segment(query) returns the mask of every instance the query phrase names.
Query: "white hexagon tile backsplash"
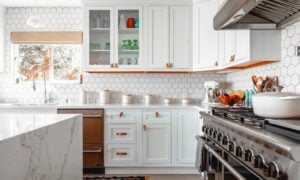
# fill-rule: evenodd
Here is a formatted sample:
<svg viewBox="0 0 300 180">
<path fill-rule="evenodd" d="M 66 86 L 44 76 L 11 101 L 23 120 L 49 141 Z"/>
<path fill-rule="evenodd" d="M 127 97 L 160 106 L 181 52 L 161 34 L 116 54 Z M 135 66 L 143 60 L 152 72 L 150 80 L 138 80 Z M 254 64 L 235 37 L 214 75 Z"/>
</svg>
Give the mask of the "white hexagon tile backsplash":
<svg viewBox="0 0 300 180">
<path fill-rule="evenodd" d="M 66 98 L 74 102 L 78 102 L 81 90 L 84 89 L 91 92 L 90 103 L 97 103 L 100 89 L 107 89 L 112 90 L 112 94 L 111 103 L 120 103 L 122 93 L 130 93 L 134 95 L 133 99 L 135 103 L 142 103 L 144 94 L 149 93 L 155 95 L 155 102 L 162 102 L 163 98 L 168 97 L 175 98 L 179 103 L 179 99 L 185 96 L 192 98 L 197 103 L 203 99 L 205 91 L 203 83 L 209 80 L 215 80 L 222 83 L 223 88 L 227 87 L 226 80 L 231 84 L 227 88 L 242 89 L 251 88 L 251 75 L 278 75 L 280 83 L 289 91 L 300 92 L 300 81 L 299 77 L 300 67 L 299 58 L 295 56 L 295 45 L 299 45 L 300 29 L 300 25 L 296 24 L 282 31 L 283 36 L 282 45 L 282 62 L 241 71 L 231 73 L 227 75 L 217 74 L 201 74 L 197 73 L 193 74 L 118 74 L 92 74 L 84 73 L 83 84 L 51 84 L 48 88 L 59 102 L 64 102 Z M 35 15 L 42 18 L 44 25 L 39 31 L 83 31 L 82 8 L 77 7 L 59 8 L 52 7 L 34 8 L 27 7 L 25 8 L 7 8 L 5 27 L 5 72 L 0 74 L 0 102 L 38 103 L 42 102 L 44 97 L 43 84 L 37 84 L 37 90 L 33 92 L 32 83 L 24 83 L 16 84 L 12 78 L 10 52 L 11 54 L 10 43 L 10 32 L 15 31 L 37 31 L 26 25 L 26 20 L 28 16 Z"/>
</svg>

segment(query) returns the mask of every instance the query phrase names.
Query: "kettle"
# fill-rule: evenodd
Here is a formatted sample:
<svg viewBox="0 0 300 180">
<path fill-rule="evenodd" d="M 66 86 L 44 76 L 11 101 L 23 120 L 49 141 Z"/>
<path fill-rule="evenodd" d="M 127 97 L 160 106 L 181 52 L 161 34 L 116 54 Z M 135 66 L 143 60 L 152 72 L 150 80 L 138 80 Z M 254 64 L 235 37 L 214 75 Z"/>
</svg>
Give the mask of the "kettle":
<svg viewBox="0 0 300 180">
<path fill-rule="evenodd" d="M 204 101 L 202 101 L 202 103 L 211 104 L 219 103 L 218 101 L 218 97 L 223 93 L 222 89 L 220 87 L 220 83 L 215 81 L 206 81 L 204 84 L 205 90 L 206 88 L 205 94 Z"/>
</svg>

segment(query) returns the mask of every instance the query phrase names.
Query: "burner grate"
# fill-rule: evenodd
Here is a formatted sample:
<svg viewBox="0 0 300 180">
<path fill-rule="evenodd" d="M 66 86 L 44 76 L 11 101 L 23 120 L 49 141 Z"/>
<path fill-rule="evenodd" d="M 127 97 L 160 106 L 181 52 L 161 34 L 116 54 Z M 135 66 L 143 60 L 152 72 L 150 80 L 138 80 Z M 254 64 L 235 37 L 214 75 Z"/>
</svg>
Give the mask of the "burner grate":
<svg viewBox="0 0 300 180">
<path fill-rule="evenodd" d="M 238 121 L 244 124 L 251 125 L 249 126 L 261 127 L 263 126 L 264 118 L 258 116 L 253 113 L 253 109 L 252 108 L 244 107 L 213 107 L 212 110 L 212 114 L 229 120 Z"/>
</svg>

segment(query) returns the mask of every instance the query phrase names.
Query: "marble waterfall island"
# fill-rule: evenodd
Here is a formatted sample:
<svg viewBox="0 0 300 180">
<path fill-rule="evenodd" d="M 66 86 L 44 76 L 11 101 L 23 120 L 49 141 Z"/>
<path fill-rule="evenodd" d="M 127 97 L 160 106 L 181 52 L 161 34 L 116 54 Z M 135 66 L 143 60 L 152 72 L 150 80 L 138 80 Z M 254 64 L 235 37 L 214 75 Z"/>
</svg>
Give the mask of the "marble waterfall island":
<svg viewBox="0 0 300 180">
<path fill-rule="evenodd" d="M 82 171 L 83 166 L 82 151 L 82 115 L 60 114 L 7 114 L 3 115 L 0 115 L 0 179 L 11 180 L 74 180 L 81 180 L 83 176 Z"/>
</svg>

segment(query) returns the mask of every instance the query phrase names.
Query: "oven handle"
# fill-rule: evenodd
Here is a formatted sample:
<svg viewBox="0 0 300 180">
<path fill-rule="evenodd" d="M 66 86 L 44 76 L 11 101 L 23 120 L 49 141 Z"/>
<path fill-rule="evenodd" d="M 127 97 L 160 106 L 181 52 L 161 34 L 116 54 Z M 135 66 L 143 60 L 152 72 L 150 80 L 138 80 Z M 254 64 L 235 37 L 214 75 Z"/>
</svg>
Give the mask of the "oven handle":
<svg viewBox="0 0 300 180">
<path fill-rule="evenodd" d="M 232 174 L 237 178 L 240 180 L 246 180 L 245 177 L 244 177 L 238 172 L 233 168 L 232 167 L 232 166 L 225 161 L 219 154 L 206 144 L 204 144 L 204 146 L 209 152 L 213 154 L 213 156 L 217 158 Z"/>
</svg>

